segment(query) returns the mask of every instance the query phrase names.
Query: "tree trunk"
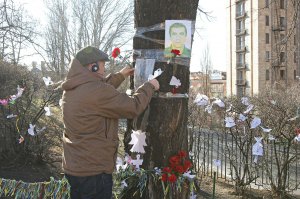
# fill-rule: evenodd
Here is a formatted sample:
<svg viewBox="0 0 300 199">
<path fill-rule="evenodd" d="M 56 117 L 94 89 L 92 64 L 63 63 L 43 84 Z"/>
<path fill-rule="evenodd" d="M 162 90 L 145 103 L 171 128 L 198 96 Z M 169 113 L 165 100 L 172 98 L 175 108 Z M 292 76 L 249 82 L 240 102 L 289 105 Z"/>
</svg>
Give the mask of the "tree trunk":
<svg viewBox="0 0 300 199">
<path fill-rule="evenodd" d="M 169 98 L 153 97 L 150 104 L 150 112 L 148 121 L 148 125 L 146 129 L 147 137 L 146 141 L 148 146 L 144 148 L 146 152 L 143 156 L 144 161 L 142 165 L 144 169 L 152 169 L 155 167 L 164 167 L 168 165 L 168 160 L 170 156 L 175 154 L 180 150 L 188 151 L 188 134 L 187 130 L 188 110 L 188 98 Z M 135 0 L 135 28 L 147 27 L 165 22 L 165 20 L 188 20 L 195 21 L 197 10 L 199 0 L 188 0 L 184 1 L 180 0 L 143 0 L 141 1 Z M 189 66 L 169 64 L 165 62 L 160 62 L 156 61 L 154 70 L 160 68 L 164 71 L 162 75 L 157 78 L 160 84 L 160 92 L 165 93 L 170 92 L 172 88 L 169 84 L 172 74 L 181 80 L 181 85 L 178 90 L 178 93 L 188 93 L 189 89 Z M 135 37 L 133 41 L 133 49 L 164 49 L 164 45 L 160 44 L 141 38 Z M 152 198 L 154 199 L 163 198 L 163 191 L 161 187 L 150 181 L 147 192 L 144 198 Z M 144 35 L 151 38 L 161 40 L 165 40 L 165 33 L 163 29 L 159 31 L 153 31 L 145 33 Z M 125 136 L 125 151 L 129 152 L 131 145 L 128 145 L 132 128 L 130 121 Z M 173 197 L 182 199 L 187 198 L 187 189 L 183 189 L 183 193 Z"/>
</svg>

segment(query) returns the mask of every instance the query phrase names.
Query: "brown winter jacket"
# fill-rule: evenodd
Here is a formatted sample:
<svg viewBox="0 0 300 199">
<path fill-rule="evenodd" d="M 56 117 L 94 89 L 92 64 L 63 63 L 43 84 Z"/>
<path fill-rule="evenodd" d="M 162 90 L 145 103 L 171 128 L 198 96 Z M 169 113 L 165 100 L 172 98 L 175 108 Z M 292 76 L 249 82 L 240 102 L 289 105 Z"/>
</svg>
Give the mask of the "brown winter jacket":
<svg viewBox="0 0 300 199">
<path fill-rule="evenodd" d="M 65 81 L 62 84 L 62 89 L 64 90 L 62 108 L 64 125 L 65 131 L 63 137 L 63 168 L 65 173 L 75 176 L 87 176 L 96 175 L 102 173 L 106 173 L 111 174 L 114 170 L 116 155 L 119 143 L 118 134 L 118 118 L 133 118 L 139 115 L 146 107 L 150 101 L 154 90 L 153 86 L 148 82 L 141 86 L 131 98 L 123 93 L 118 92 L 116 89 L 125 78 L 120 72 L 103 79 L 99 78 L 95 73 L 90 72 L 87 68 L 83 67 L 77 59 L 73 59 L 70 65 L 70 70 Z"/>
</svg>

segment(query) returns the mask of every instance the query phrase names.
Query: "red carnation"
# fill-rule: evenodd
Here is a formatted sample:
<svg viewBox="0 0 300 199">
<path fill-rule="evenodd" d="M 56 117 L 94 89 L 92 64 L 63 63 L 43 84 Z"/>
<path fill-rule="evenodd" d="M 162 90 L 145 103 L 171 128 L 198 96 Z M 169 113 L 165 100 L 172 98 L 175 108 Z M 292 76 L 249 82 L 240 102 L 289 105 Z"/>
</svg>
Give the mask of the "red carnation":
<svg viewBox="0 0 300 199">
<path fill-rule="evenodd" d="M 167 181 L 168 176 L 166 175 L 168 174 L 162 174 L 161 179 L 163 182 Z"/>
<path fill-rule="evenodd" d="M 190 167 L 191 169 L 192 164 L 189 160 L 185 160 L 184 163 L 184 170 L 187 171 Z"/>
<path fill-rule="evenodd" d="M 164 167 L 163 170 L 163 172 L 170 173 L 171 172 L 171 168 L 169 167 Z"/>
<path fill-rule="evenodd" d="M 175 167 L 175 170 L 179 173 L 184 173 L 185 171 L 183 167 L 183 166 L 178 165 L 178 166 Z"/>
<path fill-rule="evenodd" d="M 185 158 L 186 156 L 187 158 L 187 153 L 184 151 L 182 150 L 178 152 L 178 156 L 181 157 Z"/>
<path fill-rule="evenodd" d="M 169 160 L 170 164 L 173 165 L 179 164 L 180 160 L 180 157 L 178 156 L 172 156 Z"/>
<path fill-rule="evenodd" d="M 116 49 L 115 47 L 113 51 L 112 52 L 112 57 L 114 58 L 118 57 L 118 56 L 120 53 L 120 49 L 116 47 Z"/>
<path fill-rule="evenodd" d="M 173 174 L 168 177 L 168 181 L 172 183 L 175 182 L 176 182 L 177 178 L 175 174 Z"/>
<path fill-rule="evenodd" d="M 181 50 L 173 49 L 171 51 L 172 54 L 173 52 L 174 56 L 179 56 L 181 54 L 180 51 Z"/>
</svg>

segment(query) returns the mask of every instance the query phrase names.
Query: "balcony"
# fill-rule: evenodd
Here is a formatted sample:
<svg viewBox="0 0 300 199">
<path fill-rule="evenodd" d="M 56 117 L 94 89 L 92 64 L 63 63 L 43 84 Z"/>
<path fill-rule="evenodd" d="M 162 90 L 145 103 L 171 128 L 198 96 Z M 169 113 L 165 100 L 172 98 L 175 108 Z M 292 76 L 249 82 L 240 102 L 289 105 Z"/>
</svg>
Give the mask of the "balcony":
<svg viewBox="0 0 300 199">
<path fill-rule="evenodd" d="M 285 26 L 281 25 L 273 25 L 272 27 L 272 31 L 285 31 L 286 27 L 285 29 Z"/>
<path fill-rule="evenodd" d="M 244 79 L 239 79 L 241 80 L 236 80 L 236 85 L 241 86 L 246 86 L 246 80 Z"/>
<path fill-rule="evenodd" d="M 235 17 L 236 20 L 240 19 L 245 18 L 247 17 L 247 13 L 243 11 L 239 12 L 237 12 L 236 15 L 236 19 Z"/>
<path fill-rule="evenodd" d="M 245 63 L 236 63 L 236 69 L 240 69 L 239 70 L 243 69 L 247 69 L 247 64 Z"/>
<path fill-rule="evenodd" d="M 246 35 L 247 34 L 247 30 L 245 29 L 237 29 L 236 32 L 236 36 Z"/>
<path fill-rule="evenodd" d="M 242 45 L 243 46 L 237 46 L 236 49 L 237 54 L 238 53 L 242 52 L 246 52 L 247 51 L 247 47 Z"/>
</svg>

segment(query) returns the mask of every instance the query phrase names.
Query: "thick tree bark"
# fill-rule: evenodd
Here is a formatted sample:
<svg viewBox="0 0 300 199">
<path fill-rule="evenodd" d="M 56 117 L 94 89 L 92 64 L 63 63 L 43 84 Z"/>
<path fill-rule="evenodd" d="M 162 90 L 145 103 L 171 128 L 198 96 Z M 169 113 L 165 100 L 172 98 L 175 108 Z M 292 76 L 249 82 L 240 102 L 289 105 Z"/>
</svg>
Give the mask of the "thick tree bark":
<svg viewBox="0 0 300 199">
<path fill-rule="evenodd" d="M 150 104 L 150 112 L 146 131 L 147 135 L 146 141 L 149 146 L 145 147 L 146 152 L 143 156 L 144 161 L 142 166 L 146 169 L 152 169 L 155 167 L 163 167 L 168 165 L 168 160 L 170 156 L 175 154 L 180 150 L 188 150 L 188 136 L 187 129 L 188 107 L 188 98 L 165 98 L 153 97 Z M 195 21 L 197 10 L 199 0 L 135 0 L 135 28 L 146 27 L 165 22 L 165 20 L 188 20 Z M 181 80 L 181 85 L 178 90 L 178 93 L 188 93 L 189 87 L 189 67 L 177 64 L 177 66 L 163 62 L 156 62 L 154 69 L 160 68 L 164 71 L 162 75 L 157 78 L 160 83 L 160 92 L 165 93 L 170 92 L 172 88 L 169 84 L 172 74 Z M 164 49 L 164 45 L 140 38 L 135 37 L 133 43 L 133 49 Z M 152 198 L 154 199 L 163 198 L 162 188 L 156 187 L 154 183 L 150 182 L 148 188 L 145 198 Z M 165 34 L 163 30 L 144 33 L 145 36 L 155 39 L 164 40 Z M 131 145 L 128 145 L 132 128 L 129 121 L 128 130 L 125 136 L 125 149 L 128 153 Z M 187 197 L 186 190 L 183 195 L 176 197 L 182 199 Z"/>
</svg>

